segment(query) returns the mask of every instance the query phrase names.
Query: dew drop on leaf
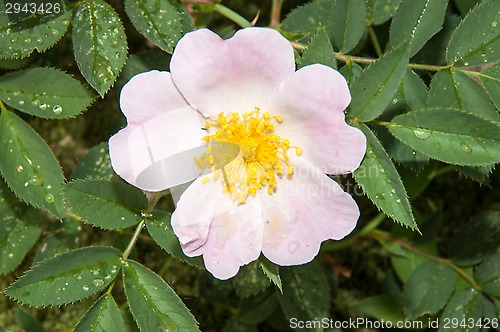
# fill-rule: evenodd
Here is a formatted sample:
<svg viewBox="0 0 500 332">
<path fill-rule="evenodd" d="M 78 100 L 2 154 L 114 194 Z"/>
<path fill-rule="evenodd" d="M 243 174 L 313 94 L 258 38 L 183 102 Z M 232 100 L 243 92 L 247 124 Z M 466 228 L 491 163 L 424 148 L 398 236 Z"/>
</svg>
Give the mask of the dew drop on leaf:
<svg viewBox="0 0 500 332">
<path fill-rule="evenodd" d="M 84 291 L 88 291 L 89 289 L 90 288 L 86 285 L 84 285 L 83 288 Z"/>
<path fill-rule="evenodd" d="M 419 139 L 424 140 L 430 137 L 431 135 L 430 131 L 419 129 L 415 129 L 413 132 L 415 136 Z"/>
<path fill-rule="evenodd" d="M 461 143 L 460 146 L 463 151 L 467 153 L 471 153 L 472 152 L 472 148 L 468 145 L 465 143 Z"/>
<path fill-rule="evenodd" d="M 54 198 L 53 194 L 49 193 L 47 193 L 45 198 L 46 202 L 50 204 L 54 203 Z"/>
<path fill-rule="evenodd" d="M 24 169 L 24 167 L 22 165 L 18 165 L 17 168 L 17 170 L 20 174 Z"/>
<path fill-rule="evenodd" d="M 39 105 L 39 107 L 41 110 L 45 110 L 48 106 L 47 104 L 43 103 Z"/>
<path fill-rule="evenodd" d="M 100 287 L 104 285 L 104 281 L 100 279 L 94 279 L 93 281 L 93 285 L 96 287 Z"/>
<path fill-rule="evenodd" d="M 63 108 L 59 105 L 57 105 L 53 107 L 53 113 L 56 114 L 61 114 L 63 110 Z"/>
</svg>

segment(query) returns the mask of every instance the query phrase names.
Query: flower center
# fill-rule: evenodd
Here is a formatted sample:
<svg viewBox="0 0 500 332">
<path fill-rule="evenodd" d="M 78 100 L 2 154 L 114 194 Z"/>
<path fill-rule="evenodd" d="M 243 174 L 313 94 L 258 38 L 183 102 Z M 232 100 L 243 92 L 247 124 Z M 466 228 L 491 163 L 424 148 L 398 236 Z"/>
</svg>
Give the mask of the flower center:
<svg viewBox="0 0 500 332">
<path fill-rule="evenodd" d="M 212 134 L 204 136 L 203 140 L 208 143 L 208 151 L 195 160 L 201 168 L 215 168 L 212 177 L 203 178 L 203 184 L 212 179 L 217 180 L 222 177 L 225 185 L 224 191 L 230 194 L 241 204 L 245 203 L 249 195 L 255 195 L 258 190 L 267 187 L 268 194 L 273 194 L 276 190 L 276 176 L 282 177 L 285 173 L 288 178 L 292 176 L 294 169 L 290 164 L 287 153 L 288 149 L 295 149 L 295 154 L 299 156 L 303 153 L 300 148 L 290 145 L 289 139 L 284 139 L 274 133 L 274 123 L 278 124 L 282 123 L 282 118 L 278 116 L 271 116 L 268 112 L 260 113 L 260 109 L 256 107 L 254 111 L 240 115 L 236 113 L 231 113 L 227 115 L 220 113 L 215 121 L 205 123 L 207 129 L 212 128 L 216 131 Z"/>
</svg>

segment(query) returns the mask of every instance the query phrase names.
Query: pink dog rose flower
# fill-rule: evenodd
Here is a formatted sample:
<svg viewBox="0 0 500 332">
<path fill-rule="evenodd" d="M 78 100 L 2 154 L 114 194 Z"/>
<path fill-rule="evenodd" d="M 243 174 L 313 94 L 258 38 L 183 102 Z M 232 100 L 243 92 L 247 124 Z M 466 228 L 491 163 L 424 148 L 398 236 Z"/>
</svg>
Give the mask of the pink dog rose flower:
<svg viewBox="0 0 500 332">
<path fill-rule="evenodd" d="M 136 75 L 123 88 L 120 99 L 121 108 L 129 124 L 109 140 L 112 168 L 126 181 L 144 190 L 159 191 L 194 180 L 180 198 L 170 221 L 187 257 L 203 255 L 206 268 L 218 279 L 227 279 L 235 276 L 240 267 L 258 259 L 261 253 L 272 262 L 283 266 L 303 264 L 311 261 L 318 253 L 322 242 L 329 239 L 340 240 L 354 229 L 359 215 L 357 204 L 339 185 L 325 174 L 344 174 L 356 170 L 365 154 L 366 140 L 361 131 L 346 124 L 344 112 L 351 99 L 345 79 L 335 70 L 323 65 L 310 65 L 295 71 L 294 53 L 291 44 L 275 30 L 264 28 L 249 28 L 238 31 L 231 39 L 223 40 L 210 30 L 202 29 L 187 34 L 179 41 L 171 60 L 171 72 L 152 71 Z"/>
</svg>

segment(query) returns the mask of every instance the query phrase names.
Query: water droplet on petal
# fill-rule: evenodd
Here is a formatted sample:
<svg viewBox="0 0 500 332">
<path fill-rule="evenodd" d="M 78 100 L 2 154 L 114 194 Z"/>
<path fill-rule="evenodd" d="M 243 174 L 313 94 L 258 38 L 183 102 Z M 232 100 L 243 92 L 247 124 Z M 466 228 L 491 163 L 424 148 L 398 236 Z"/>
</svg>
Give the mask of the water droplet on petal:
<svg viewBox="0 0 500 332">
<path fill-rule="evenodd" d="M 430 137 L 431 135 L 430 131 L 423 129 L 414 129 L 413 134 L 419 139 L 420 139 L 424 140 Z"/>
<path fill-rule="evenodd" d="M 300 246 L 300 242 L 296 241 L 292 241 L 294 242 L 290 242 L 288 246 L 288 252 L 292 254 L 296 252 L 299 248 Z"/>
</svg>

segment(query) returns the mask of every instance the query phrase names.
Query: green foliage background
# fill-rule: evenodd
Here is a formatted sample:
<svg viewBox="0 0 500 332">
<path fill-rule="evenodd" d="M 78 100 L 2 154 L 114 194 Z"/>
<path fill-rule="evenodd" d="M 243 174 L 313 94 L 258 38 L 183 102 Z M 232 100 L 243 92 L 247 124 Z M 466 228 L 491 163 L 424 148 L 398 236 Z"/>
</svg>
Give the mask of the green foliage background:
<svg viewBox="0 0 500 332">
<path fill-rule="evenodd" d="M 459 323 L 452 331 L 480 331 L 498 325 L 500 310 L 500 176 L 495 166 L 500 160 L 500 26 L 500 2 L 495 0 L 300 0 L 246 1 L 118 1 L 90 0 L 69 3 L 59 15 L 39 13 L 19 22 L 0 11 L 0 290 L 0 331 L 156 331 L 261 331 L 290 330 L 289 318 L 307 321 L 328 318 L 338 322 L 363 316 L 373 321 L 421 321 L 423 331 L 431 320 L 456 318 Z M 362 213 L 355 232 L 342 241 L 324 243 L 320 254 L 310 265 L 280 268 L 263 259 L 243 267 L 233 280 L 219 282 L 203 269 L 202 260 L 185 257 L 168 223 L 174 207 L 170 196 L 147 195 L 121 181 L 111 170 L 106 141 L 126 123 L 117 103 L 120 89 L 135 74 L 153 69 L 168 70 L 169 56 L 181 36 L 195 27 L 209 27 L 226 39 L 255 18 L 258 26 L 273 26 L 294 44 L 298 68 L 317 62 L 338 69 L 349 81 L 353 101 L 346 112 L 349 123 L 360 128 L 367 136 L 367 153 L 360 169 L 350 176 L 335 178 L 355 197 Z"/>
</svg>

